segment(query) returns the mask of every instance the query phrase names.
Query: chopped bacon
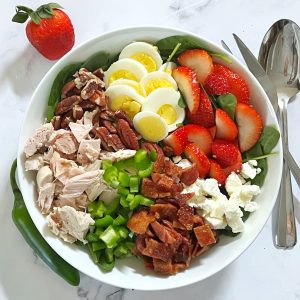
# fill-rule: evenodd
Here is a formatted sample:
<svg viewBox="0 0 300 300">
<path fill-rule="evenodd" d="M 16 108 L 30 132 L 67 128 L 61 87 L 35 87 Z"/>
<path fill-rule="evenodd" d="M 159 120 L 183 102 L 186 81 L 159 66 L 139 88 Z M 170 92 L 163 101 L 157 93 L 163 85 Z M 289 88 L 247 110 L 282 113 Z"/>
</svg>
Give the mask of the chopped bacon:
<svg viewBox="0 0 300 300">
<path fill-rule="evenodd" d="M 158 273 L 162 274 L 171 275 L 176 273 L 174 273 L 173 264 L 170 262 L 166 262 L 162 260 L 153 258 L 153 263 L 154 271 Z"/>
<path fill-rule="evenodd" d="M 180 178 L 183 169 L 175 164 L 170 160 L 165 160 L 165 169 L 164 167 L 165 174 L 173 178 Z"/>
<path fill-rule="evenodd" d="M 197 226 L 204 225 L 204 218 L 202 216 L 195 214 L 193 217 L 194 226 Z"/>
<path fill-rule="evenodd" d="M 193 221 L 194 213 L 194 209 L 191 207 L 187 205 L 182 205 L 184 206 L 181 206 L 177 213 L 179 223 L 180 222 L 187 230 L 191 230 L 193 229 L 194 219 Z"/>
<path fill-rule="evenodd" d="M 144 256 L 143 259 L 144 257 L 144 265 L 146 269 L 150 269 L 152 270 L 154 269 L 153 260 L 151 257 Z"/>
<path fill-rule="evenodd" d="M 175 254 L 173 260 L 178 263 L 188 263 L 188 265 L 189 265 L 191 258 L 191 245 L 187 239 L 185 237 L 183 240 L 182 238 L 182 243 L 179 245 L 178 250 Z"/>
<path fill-rule="evenodd" d="M 199 172 L 196 164 L 195 163 L 190 166 L 186 168 L 183 169 L 180 178 L 181 182 L 188 186 L 192 184 L 196 181 L 199 176 Z"/>
<path fill-rule="evenodd" d="M 159 218 L 164 219 L 171 220 L 171 221 L 175 219 L 177 214 L 177 209 L 174 205 L 167 203 L 165 204 L 155 204 L 151 206 L 150 207 L 150 211 L 156 213 L 158 213 L 159 217 Z"/>
<path fill-rule="evenodd" d="M 196 257 L 199 256 L 205 252 L 211 247 L 208 246 L 202 247 L 197 243 L 194 248 L 192 252 L 192 257 Z"/>
<path fill-rule="evenodd" d="M 146 210 L 141 210 L 139 211 L 134 213 L 129 220 L 127 224 L 127 227 L 133 232 L 137 234 L 144 234 L 146 231 L 148 227 L 151 222 L 155 221 L 155 215 L 147 212 Z"/>
<path fill-rule="evenodd" d="M 143 255 L 149 256 L 151 257 L 160 259 L 166 262 L 171 261 L 172 258 L 174 254 L 174 249 L 170 246 L 163 243 L 150 238 L 146 238 L 146 246 L 143 251 Z"/>
<path fill-rule="evenodd" d="M 204 225 L 196 227 L 193 229 L 196 237 L 200 246 L 202 247 L 210 245 L 216 243 L 216 239 L 214 234 L 211 228 L 207 223 L 206 225 Z"/>
</svg>

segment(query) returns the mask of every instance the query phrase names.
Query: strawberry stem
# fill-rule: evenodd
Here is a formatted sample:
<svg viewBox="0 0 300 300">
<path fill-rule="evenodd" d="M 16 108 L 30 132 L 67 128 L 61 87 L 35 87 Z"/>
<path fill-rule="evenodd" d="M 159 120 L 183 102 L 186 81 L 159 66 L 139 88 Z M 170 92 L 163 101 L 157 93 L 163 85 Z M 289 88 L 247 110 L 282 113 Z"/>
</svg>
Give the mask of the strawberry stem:
<svg viewBox="0 0 300 300">
<path fill-rule="evenodd" d="M 49 4 L 40 5 L 42 6 L 38 7 L 36 11 L 34 11 L 31 9 L 25 6 L 20 5 L 16 6 L 16 13 L 13 17 L 11 21 L 19 23 L 23 23 L 27 21 L 28 17 L 30 17 L 32 21 L 36 24 L 39 24 L 42 19 L 47 18 L 52 18 L 54 15 L 54 9 L 61 8 L 63 8 L 57 3 L 47 3 Z"/>
</svg>

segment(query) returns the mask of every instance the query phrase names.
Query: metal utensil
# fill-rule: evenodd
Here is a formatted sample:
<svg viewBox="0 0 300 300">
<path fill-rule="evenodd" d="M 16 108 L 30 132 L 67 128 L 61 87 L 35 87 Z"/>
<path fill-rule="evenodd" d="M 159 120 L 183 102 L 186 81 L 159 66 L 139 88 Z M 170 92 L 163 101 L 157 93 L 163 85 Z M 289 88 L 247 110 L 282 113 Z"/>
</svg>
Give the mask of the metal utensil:
<svg viewBox="0 0 300 300">
<path fill-rule="evenodd" d="M 276 113 L 279 111 L 278 100 L 277 91 L 276 93 L 276 88 L 266 72 L 259 63 L 258 61 L 249 49 L 237 35 L 233 34 L 234 37 L 242 55 L 249 69 L 252 73 L 257 79 L 260 83 L 264 89 L 270 100 Z M 284 158 L 293 174 L 296 181 L 300 188 L 300 169 L 293 157 L 289 151 L 287 143 L 283 143 L 282 146 L 284 151 L 283 152 Z"/>
<path fill-rule="evenodd" d="M 281 120 L 281 128 L 283 144 L 288 144 L 287 106 L 290 98 L 296 95 L 299 91 L 299 71 L 300 39 L 300 29 L 297 24 L 290 20 L 282 19 L 273 24 L 268 31 L 263 39 L 259 53 L 259 61 L 263 68 L 264 68 L 277 89 L 280 120 Z M 275 239 L 277 246 L 285 248 L 291 248 L 297 243 L 293 201 L 293 195 L 291 189 L 291 179 L 287 164 L 287 161 L 285 157 L 283 167 L 283 171 L 281 183 L 280 198 L 278 216 L 277 233 Z"/>
</svg>

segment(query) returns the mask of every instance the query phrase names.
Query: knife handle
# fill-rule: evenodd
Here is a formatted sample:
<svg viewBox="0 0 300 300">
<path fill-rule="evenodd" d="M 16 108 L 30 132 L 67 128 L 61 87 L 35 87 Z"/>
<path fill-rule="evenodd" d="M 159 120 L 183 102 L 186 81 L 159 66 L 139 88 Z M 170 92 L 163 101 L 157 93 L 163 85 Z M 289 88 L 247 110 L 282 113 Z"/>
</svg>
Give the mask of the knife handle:
<svg viewBox="0 0 300 300">
<path fill-rule="evenodd" d="M 277 225 L 277 231 L 275 237 L 275 242 L 278 247 L 283 248 L 290 248 L 294 247 L 297 242 L 297 238 L 296 231 L 294 210 L 291 177 L 290 173 L 285 157 L 283 163 L 283 168 L 281 181 L 281 185 L 279 193 L 279 201 Z M 287 107 L 288 99 L 280 99 L 281 103 L 279 106 L 280 110 L 281 129 L 283 148 L 288 144 Z"/>
</svg>

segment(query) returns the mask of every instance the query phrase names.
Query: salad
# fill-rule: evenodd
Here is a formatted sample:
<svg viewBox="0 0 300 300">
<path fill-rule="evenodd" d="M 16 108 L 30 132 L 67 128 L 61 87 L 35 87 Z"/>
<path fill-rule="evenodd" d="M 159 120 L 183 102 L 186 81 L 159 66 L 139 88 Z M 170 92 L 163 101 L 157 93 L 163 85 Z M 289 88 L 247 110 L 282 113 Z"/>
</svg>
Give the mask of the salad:
<svg viewBox="0 0 300 300">
<path fill-rule="evenodd" d="M 82 62 L 71 64 L 62 69 L 53 82 L 48 103 L 47 120 L 27 141 L 24 150 L 26 156 L 25 170 L 36 171 L 37 205 L 46 217 L 50 231 L 67 243 L 76 243 L 89 249 L 92 259 L 104 271 L 113 270 L 116 260 L 133 255 L 143 258 L 145 267 L 161 274 L 172 275 L 189 267 L 192 258 L 200 255 L 216 244 L 222 234 L 234 236 L 244 231 L 246 218 L 260 207 L 255 198 L 261 191 L 267 171 L 267 159 L 278 142 L 279 134 L 275 128 L 263 125 L 262 117 L 251 104 L 251 96 L 246 82 L 241 76 L 230 69 L 230 59 L 225 55 L 211 51 L 200 42 L 188 36 L 171 36 L 160 40 L 154 45 L 143 41 L 133 42 L 123 48 L 117 55 L 101 51 Z"/>
</svg>

